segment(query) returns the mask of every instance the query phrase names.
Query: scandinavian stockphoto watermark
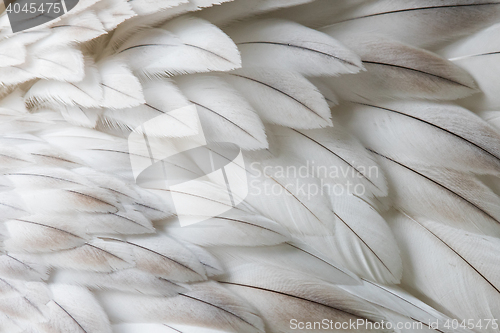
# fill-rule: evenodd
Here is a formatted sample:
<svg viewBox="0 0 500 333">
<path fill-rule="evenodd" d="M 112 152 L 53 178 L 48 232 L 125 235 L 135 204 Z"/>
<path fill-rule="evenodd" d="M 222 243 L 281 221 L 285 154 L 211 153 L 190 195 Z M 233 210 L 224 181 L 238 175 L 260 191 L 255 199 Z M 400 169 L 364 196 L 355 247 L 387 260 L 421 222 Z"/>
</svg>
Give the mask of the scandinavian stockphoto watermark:
<svg viewBox="0 0 500 333">
<path fill-rule="evenodd" d="M 298 195 L 305 197 L 309 200 L 316 196 L 334 196 L 355 195 L 359 197 L 364 196 L 367 190 L 365 184 L 359 181 L 364 178 L 373 179 L 379 177 L 379 169 L 377 165 L 367 166 L 359 166 L 355 169 L 348 165 L 319 165 L 314 161 L 307 161 L 300 165 L 266 165 L 260 162 L 254 162 L 249 165 L 250 174 L 254 175 L 255 179 L 250 180 L 249 195 L 265 195 L 269 196 L 290 195 Z M 267 183 L 262 183 L 260 179 L 263 175 L 276 181 Z"/>
<path fill-rule="evenodd" d="M 8 16 L 12 30 L 14 33 L 32 28 L 53 20 L 68 12 L 78 4 L 78 0 L 4 0 L 5 10 Z"/>
</svg>

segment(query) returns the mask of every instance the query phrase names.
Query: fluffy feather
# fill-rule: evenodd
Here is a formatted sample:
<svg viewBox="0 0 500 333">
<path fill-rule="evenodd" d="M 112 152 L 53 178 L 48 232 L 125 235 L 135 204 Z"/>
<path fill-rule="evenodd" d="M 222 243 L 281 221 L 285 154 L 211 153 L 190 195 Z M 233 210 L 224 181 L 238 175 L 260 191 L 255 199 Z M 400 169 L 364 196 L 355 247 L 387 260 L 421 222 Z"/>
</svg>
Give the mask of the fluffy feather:
<svg viewBox="0 0 500 333">
<path fill-rule="evenodd" d="M 182 18 L 167 24 L 161 29 L 148 30 L 135 35 L 118 49 L 117 53 L 127 57 L 129 66 L 134 69 L 139 70 L 149 77 L 165 75 L 170 76 L 178 74 L 214 71 L 225 71 L 240 67 L 240 59 L 238 50 L 231 40 L 218 28 L 203 20 Z M 212 42 L 207 43 L 208 36 Z"/>
<path fill-rule="evenodd" d="M 99 103 L 102 99 L 103 95 L 103 89 L 100 84 L 101 80 L 99 72 L 91 60 L 87 58 L 83 80 L 75 83 L 60 82 L 55 80 L 39 81 L 33 85 L 25 96 L 28 106 L 33 107 L 45 102 L 62 104 L 72 106 L 80 106 L 90 108 L 94 107 L 99 107 Z"/>
<path fill-rule="evenodd" d="M 106 31 L 110 31 L 114 29 L 121 23 L 135 16 L 136 14 L 129 3 L 122 0 L 114 0 L 107 2 L 99 2 L 91 8 L 95 11 L 98 18 Z"/>
<path fill-rule="evenodd" d="M 9 67 L 0 67 L 0 82 L 4 85 L 17 85 L 33 79 L 39 78 L 72 81 L 78 81 L 82 79 L 83 75 L 83 58 L 80 50 L 69 47 L 59 46 L 55 52 L 53 45 L 45 45 L 41 44 L 34 44 L 28 47 L 29 53 L 36 53 L 36 56 L 32 57 L 22 65 Z"/>
<path fill-rule="evenodd" d="M 112 58 L 96 63 L 101 77 L 101 85 L 103 88 L 103 98 L 100 104 L 101 107 L 106 108 L 119 109 L 132 107 L 140 105 L 146 102 L 145 101 L 142 92 L 142 88 L 138 80 L 131 72 L 126 65 Z"/>
<path fill-rule="evenodd" d="M 124 129 L 126 134 L 129 134 L 132 130 L 141 132 L 143 127 L 141 125 L 147 122 L 148 126 L 147 135 L 157 137 L 187 137 L 198 133 L 198 123 L 196 117 L 191 116 L 189 112 L 182 112 L 182 108 L 188 108 L 191 104 L 174 83 L 168 80 L 163 80 L 149 81 L 142 82 L 142 87 L 145 100 L 145 103 L 135 107 L 117 110 L 107 109 L 100 118 L 100 124 L 101 128 L 106 129 L 107 127 Z M 156 118 L 165 114 L 169 114 L 163 118 L 169 117 L 167 121 L 156 121 Z"/>
<path fill-rule="evenodd" d="M 45 39 L 47 41 L 56 43 L 59 45 L 79 43 L 86 42 L 104 34 L 106 31 L 97 14 L 92 11 L 85 11 L 76 16 L 71 15 L 61 19 L 62 20 L 50 28 L 53 31 L 50 36 Z"/>
</svg>

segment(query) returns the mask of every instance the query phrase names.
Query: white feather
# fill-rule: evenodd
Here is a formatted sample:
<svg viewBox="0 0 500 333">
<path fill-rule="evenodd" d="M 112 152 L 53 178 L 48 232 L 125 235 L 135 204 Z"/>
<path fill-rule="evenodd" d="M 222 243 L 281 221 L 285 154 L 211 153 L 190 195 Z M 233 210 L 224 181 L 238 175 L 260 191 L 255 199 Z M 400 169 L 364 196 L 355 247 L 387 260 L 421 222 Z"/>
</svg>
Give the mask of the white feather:
<svg viewBox="0 0 500 333">
<path fill-rule="evenodd" d="M 132 107 L 140 105 L 146 102 L 145 101 L 142 92 L 142 88 L 137 78 L 133 75 L 128 67 L 123 63 L 112 58 L 99 62 L 96 64 L 100 73 L 101 79 L 101 84 L 103 88 L 103 98 L 100 107 L 107 108 L 118 109 Z"/>
<path fill-rule="evenodd" d="M 92 7 L 103 26 L 106 31 L 110 31 L 114 29 L 121 23 L 135 16 L 136 14 L 132 8 L 134 2 L 132 2 L 132 5 L 128 2 L 121 0 L 113 0 L 109 1 L 101 1 Z"/>
<path fill-rule="evenodd" d="M 219 78 L 212 76 L 187 76 L 176 79 L 180 89 L 191 102 L 196 105 L 202 126 L 205 134 L 208 140 L 214 142 L 219 141 L 237 143 L 241 148 L 250 150 L 267 148 L 267 142 L 263 124 L 254 110 L 242 96 L 228 84 Z M 218 94 L 213 94 L 215 89 Z"/>
<path fill-rule="evenodd" d="M 500 284 L 498 267 L 495 263 L 499 254 L 499 238 L 478 235 L 449 227 L 426 219 L 417 219 L 407 216 L 395 216 L 391 224 L 401 247 L 405 270 L 403 281 L 403 286 L 410 288 L 427 301 L 431 305 L 453 317 L 477 319 L 499 318 L 499 300 L 498 296 Z M 483 327 L 481 332 L 497 332 L 498 330 L 492 327 Z"/>
<path fill-rule="evenodd" d="M 316 87 L 299 74 L 293 72 L 268 68 L 254 68 L 248 69 L 236 70 L 222 76 L 240 91 L 243 96 L 249 101 L 259 114 L 263 120 L 271 123 L 296 128 L 312 128 L 332 126 L 330 111 L 324 98 L 319 92 Z"/>
<path fill-rule="evenodd" d="M 383 152 L 391 152 L 398 155 L 401 160 L 413 160 L 430 165 L 471 172 L 478 174 L 487 174 L 498 175 L 500 171 L 500 136 L 496 130 L 478 117 L 467 110 L 451 104 L 439 104 L 427 102 L 406 102 L 393 102 L 365 104 L 354 104 L 346 105 L 340 113 L 345 117 L 351 129 L 364 143 L 367 147 Z"/>
<path fill-rule="evenodd" d="M 424 99 L 451 100 L 469 96 L 477 91 L 477 86 L 470 74 L 445 59 L 439 57 L 428 51 L 420 49 L 376 35 L 359 35 L 348 33 L 344 35 L 336 33 L 335 29 L 327 29 L 326 32 L 343 42 L 360 56 L 366 71 L 355 75 L 350 75 L 334 78 L 324 79 L 339 96 L 346 100 L 363 102 L 376 100 L 393 99 Z"/>
<path fill-rule="evenodd" d="M 127 57 L 128 62 L 132 69 L 138 69 L 147 76 L 169 76 L 179 74 L 214 71 L 225 71 L 238 68 L 240 64 L 239 52 L 233 42 L 218 28 L 201 19 L 189 19 L 183 18 L 165 25 L 163 29 L 152 29 L 138 33 L 126 42 L 116 52 Z M 208 36 L 212 42 L 207 43 Z M 180 29 L 183 27 L 189 27 L 189 29 Z"/>
<path fill-rule="evenodd" d="M 167 324 L 184 324 L 228 331 L 235 331 L 244 333 L 263 332 L 264 328 L 261 320 L 247 303 L 226 289 L 214 282 L 194 284 L 192 290 L 176 297 L 167 298 L 113 293 L 102 293 L 100 298 L 106 311 L 110 314 L 111 318 L 125 322 L 161 322 Z M 113 305 L 120 303 L 120 308 Z"/>
<path fill-rule="evenodd" d="M 371 322 L 379 321 L 385 318 L 372 306 L 353 296 L 336 286 L 308 276 L 288 270 L 265 265 L 256 266 L 251 264 L 246 264 L 233 269 L 223 280 L 230 290 L 249 300 L 253 306 L 259 309 L 259 313 L 264 319 L 268 331 L 295 332 L 291 320 L 294 319 L 298 322 L 321 322 L 323 318 L 328 318 L 328 323 L 333 320 L 333 325 L 337 322 L 355 321 L 359 319 L 366 319 Z M 367 328 L 360 327 L 367 332 L 373 331 Z M 321 328 L 316 327 L 314 331 L 319 332 Z M 286 307 L 280 306 L 287 303 Z M 378 330 L 384 332 L 387 330 Z"/>
<path fill-rule="evenodd" d="M 253 248 L 243 247 L 237 247 L 231 248 L 231 251 L 226 251 L 227 248 L 220 248 L 212 250 L 224 265 L 225 271 L 229 271 L 241 265 L 247 264 L 271 266 L 285 270 L 289 270 L 298 273 L 308 275 L 316 279 L 320 279 L 329 283 L 347 285 L 355 285 L 360 283 L 359 278 L 354 274 L 340 265 L 336 262 L 328 259 L 306 245 L 299 242 L 287 242 L 287 243 L 269 247 L 257 247 Z"/>
<path fill-rule="evenodd" d="M 133 130 L 137 132 L 142 132 L 142 124 L 147 122 L 147 135 L 155 137 L 185 137 L 198 134 L 198 123 L 197 119 L 189 114 L 189 112 L 179 112 L 181 108 L 189 107 L 190 103 L 173 82 L 165 79 L 152 81 L 148 80 L 142 83 L 144 97 L 146 102 L 136 107 L 117 110 L 106 110 L 100 120 L 104 128 L 108 126 L 111 127 L 126 128 L 128 133 Z M 164 120 L 167 113 L 168 121 L 155 121 L 154 119 L 161 116 Z M 179 111 L 172 114 L 171 111 Z"/>
<path fill-rule="evenodd" d="M 0 82 L 5 85 L 17 85 L 36 78 L 53 79 L 67 81 L 78 81 L 82 79 L 83 75 L 83 57 L 79 50 L 69 47 L 60 47 L 56 46 L 57 52 L 52 45 L 35 44 L 28 47 L 28 52 L 37 54 L 18 67 L 0 67 Z"/>
<path fill-rule="evenodd" d="M 68 16 L 64 18 L 51 28 L 51 34 L 45 40 L 49 42 L 57 43 L 59 45 L 81 43 L 91 40 L 105 33 L 104 27 L 95 12 L 87 10 L 77 15 Z"/>
<path fill-rule="evenodd" d="M 82 245 L 89 237 L 85 234 L 85 230 L 80 226 L 69 223 L 67 219 L 58 219 L 57 217 L 39 216 L 30 216 L 4 222 L 10 238 L 4 242 L 5 249 L 11 252 L 47 252 L 56 251 L 73 248 Z"/>
<path fill-rule="evenodd" d="M 287 231 L 277 223 L 267 218 L 256 214 L 244 213 L 238 214 L 231 211 L 221 215 L 188 227 L 169 227 L 168 232 L 177 239 L 180 239 L 191 243 L 203 246 L 261 246 L 278 244 L 289 240 L 289 236 Z"/>
<path fill-rule="evenodd" d="M 333 210 L 336 217 L 334 246 L 337 250 L 332 252 L 331 257 L 361 277 L 386 284 L 398 284 L 401 278 L 403 269 L 397 244 L 386 222 L 375 209 L 362 200 L 351 195 L 333 196 L 332 201 Z"/>
<path fill-rule="evenodd" d="M 68 285 L 55 284 L 50 287 L 54 298 L 47 305 L 50 312 L 48 322 L 40 325 L 49 331 L 59 333 L 68 332 L 78 332 L 76 331 L 111 333 L 111 327 L 107 316 L 93 295 L 85 288 Z"/>
<path fill-rule="evenodd" d="M 53 80 L 39 81 L 32 86 L 25 97 L 29 106 L 34 106 L 46 102 L 55 103 L 72 106 L 76 105 L 89 108 L 98 107 L 103 95 L 103 90 L 100 84 L 101 80 L 99 72 L 90 59 L 86 58 L 85 73 L 81 81 L 73 83 L 61 82 Z"/>
<path fill-rule="evenodd" d="M 111 272 L 105 273 L 85 272 L 73 270 L 61 270 L 54 274 L 53 278 L 56 283 L 62 283 L 75 284 L 85 286 L 94 290 L 116 290 L 131 293 L 139 292 L 146 295 L 168 297 L 175 296 L 181 292 L 187 291 L 187 289 L 175 283 L 163 278 L 158 277 L 135 268 L 129 268 Z"/>
<path fill-rule="evenodd" d="M 469 34 L 496 21 L 500 10 L 499 1 L 481 0 L 403 0 L 394 2 L 390 0 L 380 0 L 378 1 L 369 1 L 364 5 L 347 12 L 337 17 L 331 28 L 339 31 L 358 32 L 371 32 L 384 35 L 413 45 L 426 47 L 433 46 L 438 43 Z"/>
<path fill-rule="evenodd" d="M 343 189 L 350 194 L 354 192 L 367 198 L 374 196 L 387 196 L 387 185 L 383 173 L 378 166 L 373 156 L 352 136 L 339 125 L 332 128 L 309 130 L 298 130 L 275 127 L 271 127 L 275 144 L 274 148 L 281 154 L 290 155 L 299 160 L 305 165 L 313 177 L 319 178 L 325 186 L 330 186 L 330 194 L 335 190 Z"/>
<path fill-rule="evenodd" d="M 194 254 L 174 240 L 166 237 L 159 237 L 153 238 L 152 237 L 145 239 L 138 239 L 130 238 L 126 241 L 122 241 L 118 239 L 105 238 L 107 241 L 121 243 L 130 248 L 135 260 L 138 269 L 162 278 L 175 281 L 189 282 L 206 280 L 205 270 Z"/>
<path fill-rule="evenodd" d="M 437 169 L 415 161 L 411 162 L 401 161 L 390 155 L 379 153 L 379 162 L 386 173 L 392 192 L 393 205 L 412 215 L 430 219 L 469 231 L 487 235 L 500 235 L 500 197 L 493 192 L 485 185 L 469 173 L 442 168 Z"/>
<path fill-rule="evenodd" d="M 134 266 L 134 258 L 130 247 L 125 244 L 116 242 L 108 241 L 96 238 L 88 242 L 81 246 L 74 249 L 56 252 L 35 257 L 50 266 L 59 268 L 81 270 L 93 272 L 110 272 L 121 269 L 130 268 Z"/>
<path fill-rule="evenodd" d="M 460 327 L 454 328 L 451 326 L 452 318 L 446 316 L 410 294 L 400 287 L 393 285 L 392 286 L 382 285 L 367 281 L 363 281 L 363 283 L 358 285 L 340 286 L 354 295 L 364 299 L 374 305 L 391 318 L 395 317 L 392 321 L 395 328 L 400 323 L 408 322 L 410 324 L 402 326 L 407 329 L 400 330 L 403 332 L 413 332 L 417 330 L 421 332 L 444 332 L 448 333 L 459 332 L 470 333 L 473 331 Z"/>
<path fill-rule="evenodd" d="M 274 68 L 282 68 L 296 71 L 302 74 L 314 76 L 323 75 L 335 76 L 346 73 L 357 73 L 362 67 L 360 60 L 357 56 L 334 39 L 324 34 L 289 21 L 279 20 L 259 20 L 226 29 L 228 33 L 241 50 L 244 67 L 251 67 L 262 66 Z"/>
<path fill-rule="evenodd" d="M 499 88 L 497 81 L 499 71 L 497 64 L 500 55 L 500 44 L 496 38 L 500 30 L 500 24 L 496 24 L 476 34 L 470 36 L 448 46 L 438 52 L 448 58 L 458 66 L 466 70 L 473 76 L 481 90 L 481 93 L 461 101 L 461 104 L 474 111 L 499 109 L 500 105 L 500 100 L 497 93 Z"/>
<path fill-rule="evenodd" d="M 219 26 L 225 26 L 231 23 L 253 16 L 259 15 L 270 11 L 275 13 L 277 9 L 296 6 L 305 3 L 309 3 L 315 0 L 256 0 L 252 1 L 240 0 L 232 0 L 234 1 L 229 1 L 220 6 L 208 8 L 199 14 L 202 17 Z"/>
</svg>

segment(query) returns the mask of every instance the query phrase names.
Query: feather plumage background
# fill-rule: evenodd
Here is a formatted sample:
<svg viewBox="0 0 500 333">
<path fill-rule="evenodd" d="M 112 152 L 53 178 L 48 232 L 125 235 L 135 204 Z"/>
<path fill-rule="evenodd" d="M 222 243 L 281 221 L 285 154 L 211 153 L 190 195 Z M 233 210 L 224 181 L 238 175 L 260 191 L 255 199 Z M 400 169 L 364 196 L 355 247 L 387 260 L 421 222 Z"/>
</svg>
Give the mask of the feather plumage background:
<svg viewBox="0 0 500 333">
<path fill-rule="evenodd" d="M 332 324 L 360 320 L 373 324 L 387 323 L 383 328 L 347 327 L 346 332 L 500 332 L 500 187 L 499 44 L 500 0 L 83 0 L 66 15 L 37 28 L 12 34 L 6 14 L 0 15 L 0 212 L 2 243 L 0 259 L 0 332 L 21 332 L 153 332 L 296 332 L 290 321 L 313 322 L 328 319 Z M 180 228 L 176 211 L 162 200 L 163 190 L 138 187 L 132 174 L 127 136 L 147 121 L 190 105 L 195 105 L 208 142 L 233 142 L 244 150 L 250 193 L 243 203 L 223 214 L 190 226 Z M 186 115 L 163 128 L 160 124 L 148 132 L 160 149 L 197 132 L 197 120 Z M 205 207 L 218 204 L 225 189 L 211 182 L 181 195 L 192 216 L 203 214 Z M 284 167 L 300 168 L 307 166 L 307 175 L 277 174 Z M 180 165 L 192 175 L 201 175 L 193 161 Z M 324 189 L 350 187 L 353 193 L 332 193 Z M 313 170 L 338 170 L 335 176 Z M 326 331 L 317 327 L 301 331 Z"/>
</svg>

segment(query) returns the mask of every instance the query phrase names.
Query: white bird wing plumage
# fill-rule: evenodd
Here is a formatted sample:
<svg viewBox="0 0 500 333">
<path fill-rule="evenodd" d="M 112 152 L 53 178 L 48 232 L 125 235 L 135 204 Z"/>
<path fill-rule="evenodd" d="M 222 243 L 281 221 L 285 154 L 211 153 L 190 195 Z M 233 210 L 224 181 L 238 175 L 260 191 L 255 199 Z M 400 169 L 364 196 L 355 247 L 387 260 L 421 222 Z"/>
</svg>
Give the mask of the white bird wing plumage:
<svg viewBox="0 0 500 333">
<path fill-rule="evenodd" d="M 499 333 L 500 303 L 500 147 L 498 42 L 500 1 L 496 0 L 153 0 L 82 0 L 66 14 L 33 29 L 12 33 L 6 11 L 0 15 L 0 332 L 128 333 L 319 332 L 323 331 L 368 332 Z M 236 145 L 236 154 L 224 151 L 222 142 Z M 204 145 L 199 157 L 190 149 Z M 170 170 L 181 178 L 167 181 Z"/>
</svg>

